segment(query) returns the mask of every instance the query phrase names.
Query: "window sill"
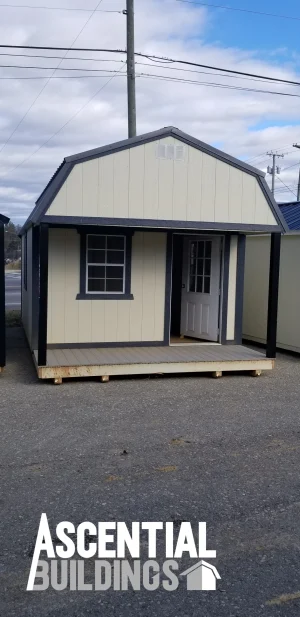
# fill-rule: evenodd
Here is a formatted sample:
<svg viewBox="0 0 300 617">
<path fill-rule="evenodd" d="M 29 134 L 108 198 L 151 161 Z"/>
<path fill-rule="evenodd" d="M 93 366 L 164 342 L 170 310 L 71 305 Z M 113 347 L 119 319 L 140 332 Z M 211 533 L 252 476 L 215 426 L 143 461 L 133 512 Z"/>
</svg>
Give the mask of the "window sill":
<svg viewBox="0 0 300 617">
<path fill-rule="evenodd" d="M 80 293 L 76 295 L 76 300 L 133 300 L 134 298 L 133 294 L 119 294 L 113 293 L 103 294 L 99 293 L 99 294 Z"/>
</svg>

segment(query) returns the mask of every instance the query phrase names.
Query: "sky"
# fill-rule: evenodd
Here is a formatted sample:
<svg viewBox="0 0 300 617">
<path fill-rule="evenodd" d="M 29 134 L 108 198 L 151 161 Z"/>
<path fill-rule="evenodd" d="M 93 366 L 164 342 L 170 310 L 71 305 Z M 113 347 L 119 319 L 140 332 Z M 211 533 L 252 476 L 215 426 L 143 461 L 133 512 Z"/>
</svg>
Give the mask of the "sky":
<svg viewBox="0 0 300 617">
<path fill-rule="evenodd" d="M 12 218 L 14 222 L 22 224 L 34 206 L 35 201 L 65 156 L 127 138 L 126 56 L 107 53 L 70 51 L 64 60 L 59 59 L 67 52 L 33 51 L 0 49 L 0 78 L 1 84 L 0 107 L 0 212 Z M 155 62 L 137 57 L 137 129 L 139 134 L 171 125 L 252 164 L 265 171 L 272 160 L 265 154 L 271 149 L 286 156 L 277 160 L 282 172 L 276 180 L 276 199 L 280 202 L 296 200 L 300 152 L 293 147 L 293 143 L 300 143 L 300 87 L 227 76 L 207 69 L 190 69 L 198 72 L 179 71 L 180 65 Z M 261 0 L 208 0 L 207 4 L 223 5 L 246 10 L 236 11 L 175 0 L 135 0 L 136 51 L 279 78 L 300 81 L 300 50 L 299 46 L 300 8 L 298 0 L 265 2 Z M 125 0 L 0 0 L 0 4 L 23 5 L 18 7 L 0 6 L 0 44 L 126 49 L 126 35 Z M 216 87 L 216 84 L 264 91 L 256 92 Z M 276 13 L 282 17 L 252 14 L 245 11 Z M 298 96 L 278 96 L 265 91 L 281 92 Z M 43 55 L 48 57 L 20 57 L 15 54 Z M 53 10 L 59 7 L 85 10 L 71 11 Z M 97 74 L 82 69 L 102 69 Z M 177 79 L 201 82 L 195 84 L 183 82 Z M 99 12 L 87 12 L 95 9 L 98 4 Z M 299 19 L 287 19 L 282 16 L 291 16 Z"/>
</svg>

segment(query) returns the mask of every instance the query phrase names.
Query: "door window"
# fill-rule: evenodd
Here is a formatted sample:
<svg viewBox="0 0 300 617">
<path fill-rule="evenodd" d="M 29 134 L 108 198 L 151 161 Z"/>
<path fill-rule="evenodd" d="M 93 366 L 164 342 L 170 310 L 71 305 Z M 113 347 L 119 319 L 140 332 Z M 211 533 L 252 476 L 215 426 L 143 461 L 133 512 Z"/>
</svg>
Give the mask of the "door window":
<svg viewBox="0 0 300 617">
<path fill-rule="evenodd" d="M 210 294 L 211 282 L 211 268 L 212 246 L 212 240 L 195 240 L 190 243 L 189 273 L 189 292 Z"/>
</svg>

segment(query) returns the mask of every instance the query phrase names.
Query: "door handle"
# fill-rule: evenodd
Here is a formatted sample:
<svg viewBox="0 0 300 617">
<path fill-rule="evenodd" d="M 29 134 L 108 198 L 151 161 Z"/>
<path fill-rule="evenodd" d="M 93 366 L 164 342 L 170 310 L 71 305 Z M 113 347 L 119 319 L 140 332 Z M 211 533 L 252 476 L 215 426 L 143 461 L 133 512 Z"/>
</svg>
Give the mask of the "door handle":
<svg viewBox="0 0 300 617">
<path fill-rule="evenodd" d="M 185 289 L 186 285 L 184 284 L 182 284 L 182 289 Z"/>
</svg>

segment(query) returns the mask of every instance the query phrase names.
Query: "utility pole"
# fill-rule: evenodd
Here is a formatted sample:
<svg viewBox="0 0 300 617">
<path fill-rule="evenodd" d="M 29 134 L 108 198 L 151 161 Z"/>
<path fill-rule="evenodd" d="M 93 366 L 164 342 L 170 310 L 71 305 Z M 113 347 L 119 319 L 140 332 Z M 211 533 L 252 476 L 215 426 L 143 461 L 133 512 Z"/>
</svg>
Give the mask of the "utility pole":
<svg viewBox="0 0 300 617">
<path fill-rule="evenodd" d="M 134 32 L 134 0 L 126 0 L 126 9 L 125 13 L 127 18 L 127 80 L 128 102 L 128 137 L 136 137 L 136 100 L 135 77 L 135 55 Z"/>
<path fill-rule="evenodd" d="M 297 200 L 299 203 L 300 199 L 300 168 L 299 170 L 299 177 L 298 181 L 297 196 Z M 300 145 L 297 144 L 293 144 L 293 147 L 300 149 Z"/>
<path fill-rule="evenodd" d="M 272 192 L 274 196 L 275 190 L 275 176 L 280 173 L 280 169 L 276 164 L 276 158 L 283 158 L 285 154 L 276 154 L 272 152 L 268 152 L 267 155 L 272 157 L 273 161 L 273 163 L 272 167 L 268 166 L 267 171 L 271 176 L 272 174 Z"/>
</svg>

